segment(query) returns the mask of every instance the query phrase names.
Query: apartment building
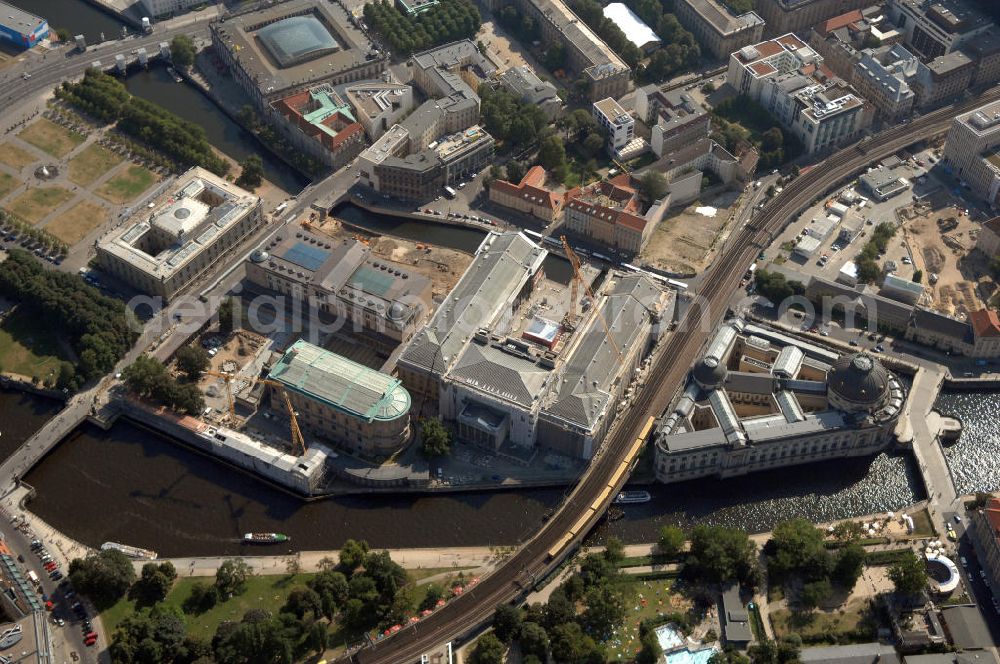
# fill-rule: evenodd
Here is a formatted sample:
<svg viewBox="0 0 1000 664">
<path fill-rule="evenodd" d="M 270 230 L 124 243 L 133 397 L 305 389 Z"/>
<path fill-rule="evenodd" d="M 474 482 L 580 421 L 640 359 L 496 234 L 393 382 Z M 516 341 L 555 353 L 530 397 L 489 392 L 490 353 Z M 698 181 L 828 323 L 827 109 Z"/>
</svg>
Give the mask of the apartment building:
<svg viewBox="0 0 1000 664">
<path fill-rule="evenodd" d="M 881 6 L 873 5 L 863 9 L 850 11 L 821 22 L 812 28 L 809 39 L 809 45 L 824 58 L 824 63 L 837 75 L 853 84 L 854 68 L 861 58 L 863 49 L 875 46 L 889 47 L 901 41 L 902 36 L 888 20 Z"/>
<path fill-rule="evenodd" d="M 344 89 L 344 96 L 354 112 L 354 116 L 364 129 L 370 140 L 375 141 L 412 111 L 414 107 L 413 91 L 411 86 L 402 84 L 378 81 L 353 83 Z"/>
<path fill-rule="evenodd" d="M 823 21 L 856 9 L 861 9 L 871 4 L 871 0 L 757 0 L 757 12 L 766 23 L 766 34 L 770 36 L 780 35 L 792 32 L 807 35 L 809 29 Z"/>
<path fill-rule="evenodd" d="M 674 12 L 679 22 L 693 34 L 705 54 L 710 54 L 717 59 L 724 59 L 731 53 L 745 46 L 759 42 L 764 36 L 765 22 L 758 14 L 752 11 L 736 16 L 717 0 L 677 0 L 674 5 Z"/>
<path fill-rule="evenodd" d="M 966 0 L 888 0 L 886 10 L 899 31 L 903 34 L 905 43 L 927 60 L 950 53 L 988 33 L 995 32 L 996 27 L 990 19 Z"/>
<path fill-rule="evenodd" d="M 918 58 L 907 50 L 900 44 L 862 51 L 859 59 L 853 69 L 853 83 L 858 92 L 875 107 L 877 116 L 888 122 L 894 122 L 907 117 L 912 113 L 917 97 L 909 82 L 915 81 L 921 64 Z"/>
<path fill-rule="evenodd" d="M 642 216 L 638 191 L 627 183 L 628 175 L 611 181 L 597 182 L 582 188 L 577 187 L 567 192 L 564 208 L 564 229 L 596 243 L 630 253 L 639 253 L 652 234 L 659 220 Z"/>
<path fill-rule="evenodd" d="M 843 82 L 832 83 L 833 84 L 808 86 L 797 91 L 794 98 L 799 108 L 791 127 L 793 132 L 803 144 L 807 153 L 812 153 L 826 150 L 859 137 L 862 131 L 871 125 L 874 111 Z"/>
<path fill-rule="evenodd" d="M 636 116 L 651 128 L 650 146 L 656 157 L 662 157 L 665 153 L 677 151 L 707 137 L 710 131 L 710 116 L 693 98 L 681 89 L 665 91 L 654 83 L 637 89 L 635 100 Z"/>
</svg>

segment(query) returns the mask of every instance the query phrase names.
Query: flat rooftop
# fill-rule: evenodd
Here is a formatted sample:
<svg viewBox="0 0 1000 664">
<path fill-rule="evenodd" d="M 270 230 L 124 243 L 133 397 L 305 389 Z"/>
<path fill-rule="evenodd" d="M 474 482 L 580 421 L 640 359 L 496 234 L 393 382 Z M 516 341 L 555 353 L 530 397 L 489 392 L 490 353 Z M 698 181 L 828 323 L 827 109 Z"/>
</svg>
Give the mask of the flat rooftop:
<svg viewBox="0 0 1000 664">
<path fill-rule="evenodd" d="M 716 32 L 722 35 L 731 35 L 747 29 L 751 29 L 758 25 L 762 25 L 764 21 L 759 15 L 752 11 L 737 16 L 733 14 L 714 0 L 684 0 L 689 5 L 707 22 L 711 25 Z"/>
<path fill-rule="evenodd" d="M 402 104 L 405 98 L 411 93 L 410 85 L 390 83 L 371 82 L 350 85 L 345 90 L 345 96 L 360 114 L 373 118 L 390 109 L 396 104 Z"/>
<path fill-rule="evenodd" d="M 6 2 L 0 1 L 0 24 L 18 31 L 25 34 L 29 34 L 35 30 L 38 26 L 46 22 L 46 19 L 31 13 Z"/>
<path fill-rule="evenodd" d="M 339 5 L 313 0 L 292 0 L 279 5 L 232 17 L 225 21 L 212 23 L 212 28 L 265 95 L 326 78 L 340 71 L 352 68 L 376 57 L 377 53 L 365 35 L 351 23 L 347 14 Z"/>
<path fill-rule="evenodd" d="M 290 390 L 363 420 L 393 420 L 407 415 L 410 407 L 410 395 L 397 378 L 374 370 L 334 353 L 300 340 L 291 346 L 269 372 L 268 378 L 283 384 Z"/>
<path fill-rule="evenodd" d="M 624 61 L 588 26 L 574 14 L 562 0 L 531 0 L 536 7 L 551 20 L 556 27 L 585 57 L 590 62 L 588 66 L 610 64 L 617 71 L 629 68 Z"/>
</svg>

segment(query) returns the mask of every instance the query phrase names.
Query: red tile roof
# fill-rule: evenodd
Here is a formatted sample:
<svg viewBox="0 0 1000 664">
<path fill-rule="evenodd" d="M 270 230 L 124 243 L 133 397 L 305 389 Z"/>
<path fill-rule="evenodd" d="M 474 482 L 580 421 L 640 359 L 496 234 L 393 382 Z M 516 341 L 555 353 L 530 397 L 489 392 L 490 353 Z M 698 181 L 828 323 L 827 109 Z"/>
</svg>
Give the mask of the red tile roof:
<svg viewBox="0 0 1000 664">
<path fill-rule="evenodd" d="M 969 320 L 973 328 L 976 337 L 995 337 L 1000 336 L 1000 316 L 993 310 L 984 309 L 969 314 Z"/>
<path fill-rule="evenodd" d="M 562 202 L 559 195 L 543 187 L 547 175 L 543 167 L 534 165 L 525 175 L 518 185 L 502 180 L 496 180 L 490 186 L 498 191 L 527 200 L 543 206 L 550 210 L 557 210 Z"/>
<path fill-rule="evenodd" d="M 1000 539 L 1000 498 L 992 497 L 985 506 L 984 512 L 987 519 L 994 532 L 994 536 Z"/>
<path fill-rule="evenodd" d="M 845 27 L 862 20 L 863 16 L 860 10 L 854 10 L 827 20 L 822 22 L 814 28 L 821 36 L 825 36 L 835 30 Z"/>
<path fill-rule="evenodd" d="M 740 52 L 736 52 L 736 57 L 745 64 L 757 59 L 770 57 L 781 52 L 782 48 L 780 44 L 773 40 L 769 40 L 753 45 L 758 54 L 753 60 L 745 59 Z"/>
</svg>

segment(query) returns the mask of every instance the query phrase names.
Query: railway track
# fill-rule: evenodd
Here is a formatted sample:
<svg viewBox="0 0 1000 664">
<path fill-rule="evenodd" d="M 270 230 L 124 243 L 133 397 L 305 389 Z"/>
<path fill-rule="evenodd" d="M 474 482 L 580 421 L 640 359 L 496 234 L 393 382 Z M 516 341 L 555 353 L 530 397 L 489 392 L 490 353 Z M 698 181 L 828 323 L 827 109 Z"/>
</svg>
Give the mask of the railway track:
<svg viewBox="0 0 1000 664">
<path fill-rule="evenodd" d="M 746 267 L 755 260 L 757 253 L 814 200 L 823 195 L 862 168 L 909 145 L 945 131 L 954 116 L 1000 98 L 1000 87 L 988 90 L 979 96 L 932 112 L 906 125 L 898 126 L 838 152 L 787 185 L 738 236 L 712 266 L 696 301 L 653 361 L 644 389 L 604 442 L 603 449 L 555 515 L 511 557 L 474 587 L 425 619 L 402 630 L 392 636 L 342 659 L 357 664 L 409 664 L 417 661 L 422 654 L 446 642 L 470 634 L 489 619 L 497 603 L 509 602 L 525 594 L 558 560 L 549 560 L 548 551 L 559 543 L 602 494 L 649 416 L 659 417 L 669 405 L 706 338 L 724 316 L 729 298 L 738 286 Z M 623 476 L 617 489 L 628 479 Z M 584 527 L 577 537 L 587 534 Z M 568 542 L 562 553 L 571 549 Z"/>
</svg>

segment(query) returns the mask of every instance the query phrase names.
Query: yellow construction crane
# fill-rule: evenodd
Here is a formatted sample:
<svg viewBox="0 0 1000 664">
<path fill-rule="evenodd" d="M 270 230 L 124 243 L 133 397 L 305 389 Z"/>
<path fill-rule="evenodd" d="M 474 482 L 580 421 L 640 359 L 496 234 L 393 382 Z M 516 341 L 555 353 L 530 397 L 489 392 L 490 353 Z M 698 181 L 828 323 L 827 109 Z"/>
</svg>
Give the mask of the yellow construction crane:
<svg viewBox="0 0 1000 664">
<path fill-rule="evenodd" d="M 578 257 L 571 247 L 565 235 L 561 235 L 560 239 L 567 257 L 572 265 L 573 277 L 571 283 L 571 297 L 570 308 L 567 316 L 575 326 L 576 318 L 576 304 L 578 292 L 578 285 L 582 284 L 587 294 L 594 306 L 595 313 L 602 323 L 606 337 L 616 354 L 620 364 L 624 362 L 624 358 L 607 322 L 597 305 L 597 300 L 589 285 L 583 277 L 581 269 L 581 263 Z"/>
<path fill-rule="evenodd" d="M 303 435 L 301 431 L 293 405 L 282 383 L 267 379 L 256 377 L 247 377 L 245 378 L 251 385 L 264 384 L 275 388 L 281 395 L 290 419 L 292 450 L 294 454 L 300 455 L 305 453 L 306 447 Z M 204 374 L 224 379 L 226 390 L 227 401 L 231 423 L 235 423 L 236 419 L 231 384 L 235 378 L 234 374 L 225 372 L 205 371 Z"/>
</svg>

